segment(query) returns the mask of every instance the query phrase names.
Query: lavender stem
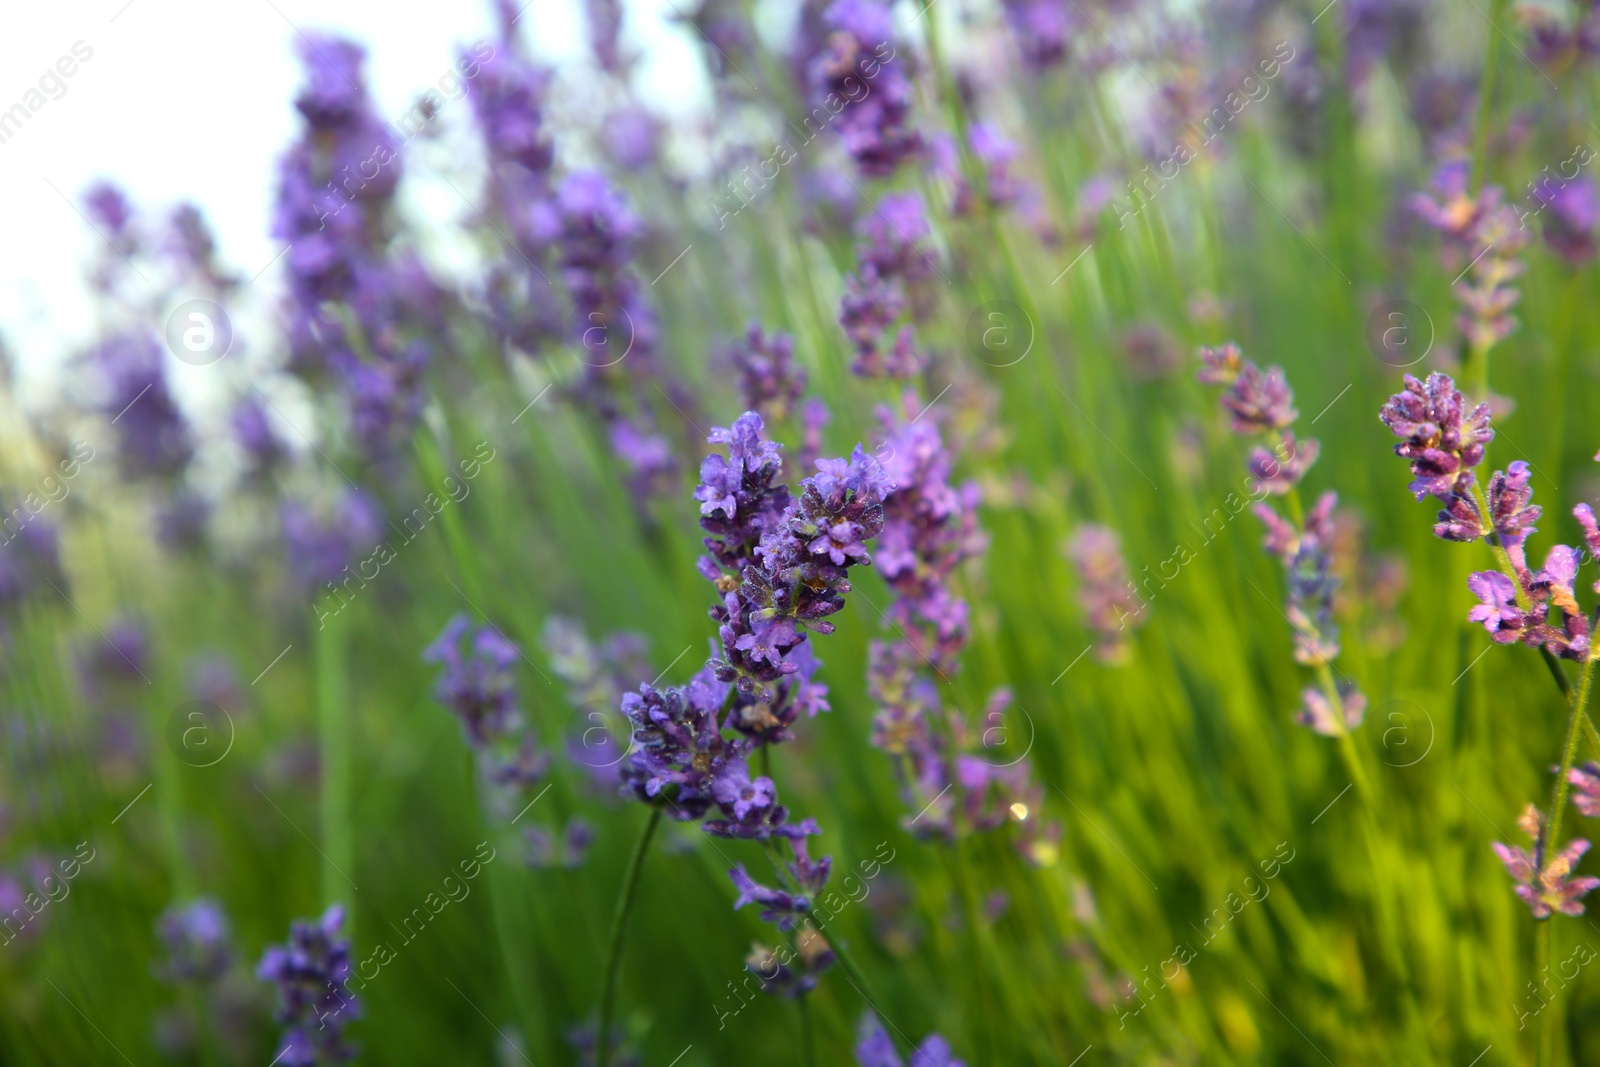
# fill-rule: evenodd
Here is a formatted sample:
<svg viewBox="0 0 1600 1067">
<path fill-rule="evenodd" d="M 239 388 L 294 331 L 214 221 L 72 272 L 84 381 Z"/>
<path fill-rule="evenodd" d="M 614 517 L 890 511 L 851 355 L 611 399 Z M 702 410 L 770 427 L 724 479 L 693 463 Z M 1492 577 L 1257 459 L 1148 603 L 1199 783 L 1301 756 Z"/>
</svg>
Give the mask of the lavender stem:
<svg viewBox="0 0 1600 1067">
<path fill-rule="evenodd" d="M 605 969 L 603 973 L 596 1039 L 596 1067 L 608 1067 L 610 1059 L 610 1028 L 627 924 L 636 896 L 644 859 L 662 818 L 662 809 L 658 807 L 653 809 L 631 857 L 624 878 L 610 934 Z"/>
</svg>

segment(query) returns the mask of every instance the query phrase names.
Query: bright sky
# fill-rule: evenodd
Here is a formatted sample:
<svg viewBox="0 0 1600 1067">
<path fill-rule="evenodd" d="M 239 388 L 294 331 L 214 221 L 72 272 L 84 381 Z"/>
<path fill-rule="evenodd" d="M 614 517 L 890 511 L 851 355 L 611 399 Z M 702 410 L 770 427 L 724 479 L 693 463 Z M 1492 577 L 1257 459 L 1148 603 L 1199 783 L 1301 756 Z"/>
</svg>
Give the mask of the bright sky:
<svg viewBox="0 0 1600 1067">
<path fill-rule="evenodd" d="M 166 210 L 183 198 L 198 202 L 217 233 L 224 263 L 248 277 L 270 264 L 278 249 L 267 236 L 277 157 L 297 132 L 292 100 L 301 77 L 294 51 L 297 30 L 340 30 L 368 44 L 367 77 L 381 115 L 398 116 L 452 67 L 456 46 L 493 35 L 489 0 L 399 4 L 378 0 L 90 0 L 70 3 L 12 5 L 0 44 L 0 114 L 19 103 L 44 104 L 0 148 L 0 335 L 20 353 L 25 373 L 55 366 L 91 333 L 91 309 L 82 279 L 84 265 L 99 240 L 75 209 L 82 191 L 97 177 L 115 177 L 139 207 Z M 675 0 L 628 0 L 624 37 L 646 54 L 633 79 L 639 96 L 657 110 L 690 110 L 703 99 L 704 87 L 695 76 L 692 30 L 668 23 Z M 586 62 L 587 47 L 580 0 L 532 0 L 518 24 L 539 55 L 560 63 Z M 447 103 L 442 118 L 459 127 L 468 120 L 464 103 Z M 55 66 L 75 48 L 89 59 L 61 67 L 75 72 L 60 78 Z M 278 266 L 255 284 L 276 287 Z"/>
</svg>

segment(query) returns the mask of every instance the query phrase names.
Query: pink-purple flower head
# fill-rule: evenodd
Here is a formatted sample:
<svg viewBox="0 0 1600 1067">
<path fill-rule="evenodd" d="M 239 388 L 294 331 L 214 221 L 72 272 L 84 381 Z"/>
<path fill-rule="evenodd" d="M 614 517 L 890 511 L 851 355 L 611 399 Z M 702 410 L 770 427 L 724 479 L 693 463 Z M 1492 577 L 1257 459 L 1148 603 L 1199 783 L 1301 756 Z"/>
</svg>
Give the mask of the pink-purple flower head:
<svg viewBox="0 0 1600 1067">
<path fill-rule="evenodd" d="M 1589 761 L 1580 766 L 1571 768 L 1568 773 L 1568 781 L 1572 788 L 1571 799 L 1574 806 L 1585 817 L 1600 817 L 1600 763 Z"/>
<path fill-rule="evenodd" d="M 1302 706 L 1295 716 L 1295 722 L 1323 736 L 1336 737 L 1352 732 L 1362 724 L 1368 699 L 1352 684 L 1342 683 L 1338 686 L 1338 709 L 1323 690 L 1310 686 L 1302 691 Z"/>
<path fill-rule="evenodd" d="M 1254 479 L 1251 485 L 1252 493 L 1265 493 L 1275 495 L 1285 495 L 1295 488 L 1318 457 L 1320 450 L 1319 442 L 1314 439 L 1298 440 L 1292 432 L 1284 430 L 1280 449 L 1270 450 L 1259 446 L 1253 449 L 1248 462 L 1249 469 Z"/>
<path fill-rule="evenodd" d="M 1570 917 L 1585 913 L 1581 898 L 1600 886 L 1600 878 L 1586 876 L 1572 877 L 1572 870 L 1591 845 L 1586 839 L 1575 839 L 1553 857 L 1546 857 L 1546 834 L 1548 827 L 1542 814 L 1530 803 L 1519 820 L 1518 826 L 1534 840 L 1534 852 L 1497 842 L 1491 846 L 1516 884 L 1515 892 L 1530 908 L 1535 919 L 1543 919 L 1558 911 Z"/>
<path fill-rule="evenodd" d="M 1464 495 L 1472 483 L 1470 470 L 1482 462 L 1486 445 L 1493 439 L 1489 405 L 1481 403 L 1468 410 L 1466 400 L 1448 375 L 1433 371 L 1424 382 L 1406 374 L 1403 391 L 1390 396 L 1379 415 L 1382 422 L 1403 442 L 1395 447 L 1396 454 L 1409 460 L 1414 480 L 1409 487 L 1419 501 L 1430 493 L 1448 505 L 1456 494 Z"/>
<path fill-rule="evenodd" d="M 1220 402 L 1232 414 L 1232 431 L 1242 434 L 1264 433 L 1283 429 L 1292 424 L 1298 414 L 1292 405 L 1292 393 L 1281 368 L 1274 367 L 1264 370 L 1243 357 L 1239 347 L 1231 342 L 1217 348 L 1200 348 L 1199 355 L 1203 365 L 1196 378 L 1202 383 L 1226 386 Z"/>
</svg>

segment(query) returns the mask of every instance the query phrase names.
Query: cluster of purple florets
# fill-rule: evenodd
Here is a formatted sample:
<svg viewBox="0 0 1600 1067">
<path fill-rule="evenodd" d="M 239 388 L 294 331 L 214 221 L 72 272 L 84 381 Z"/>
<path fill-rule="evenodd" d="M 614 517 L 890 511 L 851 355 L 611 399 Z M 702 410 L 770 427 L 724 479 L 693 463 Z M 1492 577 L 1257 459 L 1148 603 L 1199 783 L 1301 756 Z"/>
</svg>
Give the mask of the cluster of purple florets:
<svg viewBox="0 0 1600 1067">
<path fill-rule="evenodd" d="M 911 192 L 885 195 L 856 225 L 858 271 L 845 277 L 838 321 L 855 349 L 852 372 L 864 377 L 910 378 L 918 372 L 925 361 L 917 349 L 914 331 L 909 323 L 902 325 L 890 341 L 885 339 L 909 307 L 916 318 L 924 317 L 929 307 L 923 283 L 937 269 L 927 244 L 932 232 L 921 195 Z"/>
<path fill-rule="evenodd" d="M 1244 357 L 1237 344 L 1200 349 L 1202 368 L 1196 376 L 1202 383 L 1223 386 L 1220 404 L 1229 413 L 1233 433 L 1264 438 L 1265 446 L 1254 447 L 1248 461 L 1253 493 L 1281 496 L 1298 495 L 1298 486 L 1320 452 L 1317 440 L 1296 438 L 1291 428 L 1297 417 L 1292 393 L 1281 367 L 1263 369 Z M 1336 493 L 1329 491 L 1297 522 L 1262 500 L 1253 508 L 1266 530 L 1263 544 L 1285 567 L 1287 590 L 1285 614 L 1292 626 L 1296 661 L 1311 668 L 1327 668 L 1340 654 L 1339 630 L 1334 617 L 1334 599 L 1339 584 L 1332 568 L 1332 544 L 1335 532 Z M 1359 727 L 1364 718 L 1366 698 L 1347 680 L 1304 689 L 1295 721 L 1322 735 L 1337 736 Z"/>
<path fill-rule="evenodd" d="M 474 627 L 465 613 L 453 617 L 438 637 L 423 653 L 423 661 L 442 665 L 434 692 L 435 699 L 457 717 L 469 748 L 478 755 L 490 782 L 525 791 L 543 778 L 550 761 L 530 731 L 524 728 L 513 671 L 522 653 L 499 629 L 491 625 Z"/>
<path fill-rule="evenodd" d="M 335 904 L 314 922 L 293 921 L 288 943 L 267 948 L 258 966 L 257 976 L 278 986 L 278 1005 L 274 1019 L 285 1028 L 276 1062 L 289 1067 L 316 1067 L 320 1063 L 345 1063 L 354 1058 L 357 1049 L 344 1038 L 344 1024 L 360 1015 L 362 1006 L 348 987 L 352 969 L 349 939 L 340 935 L 345 909 Z"/>
</svg>

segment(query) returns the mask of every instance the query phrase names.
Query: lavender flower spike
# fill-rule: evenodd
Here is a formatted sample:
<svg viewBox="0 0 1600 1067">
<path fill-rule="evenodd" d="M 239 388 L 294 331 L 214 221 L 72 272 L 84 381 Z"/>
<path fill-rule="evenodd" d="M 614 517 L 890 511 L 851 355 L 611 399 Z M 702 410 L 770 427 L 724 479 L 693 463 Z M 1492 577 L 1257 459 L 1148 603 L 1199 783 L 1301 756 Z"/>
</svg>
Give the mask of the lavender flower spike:
<svg viewBox="0 0 1600 1067">
<path fill-rule="evenodd" d="M 287 945 L 268 947 L 258 966 L 257 977 L 278 985 L 279 1000 L 275 1020 L 286 1027 L 277 1063 L 287 1067 L 317 1067 L 322 1063 L 345 1063 L 353 1058 L 357 1050 L 343 1039 L 344 1023 L 359 1016 L 362 1008 L 347 986 L 352 970 L 349 940 L 339 936 L 344 917 L 344 907 L 334 904 L 316 922 L 294 921 Z"/>
<path fill-rule="evenodd" d="M 859 1067 L 907 1067 L 876 1016 L 870 1013 L 864 1015 L 858 1028 L 858 1043 L 855 1051 Z M 919 1048 L 912 1052 L 911 1067 L 964 1067 L 964 1061 L 956 1060 L 947 1041 L 938 1034 L 930 1034 Z"/>
<path fill-rule="evenodd" d="M 1326 693 L 1319 689 L 1308 687 L 1302 691 L 1303 706 L 1295 716 L 1295 722 L 1325 736 L 1336 737 L 1353 731 L 1363 723 L 1367 699 L 1351 684 L 1340 684 L 1338 688 L 1341 715 L 1337 713 Z"/>
<path fill-rule="evenodd" d="M 1465 495 L 1472 485 L 1471 469 L 1482 463 L 1485 447 L 1494 437 L 1488 404 L 1479 404 L 1468 412 L 1466 401 L 1449 376 L 1434 371 L 1424 383 L 1406 374 L 1403 391 L 1389 397 L 1379 418 L 1402 441 L 1395 449 L 1396 454 L 1411 461 L 1411 470 L 1415 479 L 1409 487 L 1419 501 L 1430 493 L 1448 505 L 1456 495 Z"/>
<path fill-rule="evenodd" d="M 1569 771 L 1568 780 L 1573 789 L 1571 799 L 1574 806 L 1583 815 L 1589 817 L 1600 817 L 1600 764 L 1590 760 L 1580 767 L 1574 767 Z"/>
<path fill-rule="evenodd" d="M 1571 877 L 1571 870 L 1591 846 L 1586 839 L 1574 839 L 1559 853 L 1552 857 L 1545 857 L 1547 825 L 1542 813 L 1530 803 L 1518 821 L 1519 828 L 1535 840 L 1533 854 L 1523 849 L 1494 841 L 1492 847 L 1517 885 L 1514 892 L 1529 906 L 1534 918 L 1543 920 L 1556 911 L 1572 916 L 1582 915 L 1585 909 L 1579 899 L 1600 886 L 1600 877 Z"/>
</svg>

